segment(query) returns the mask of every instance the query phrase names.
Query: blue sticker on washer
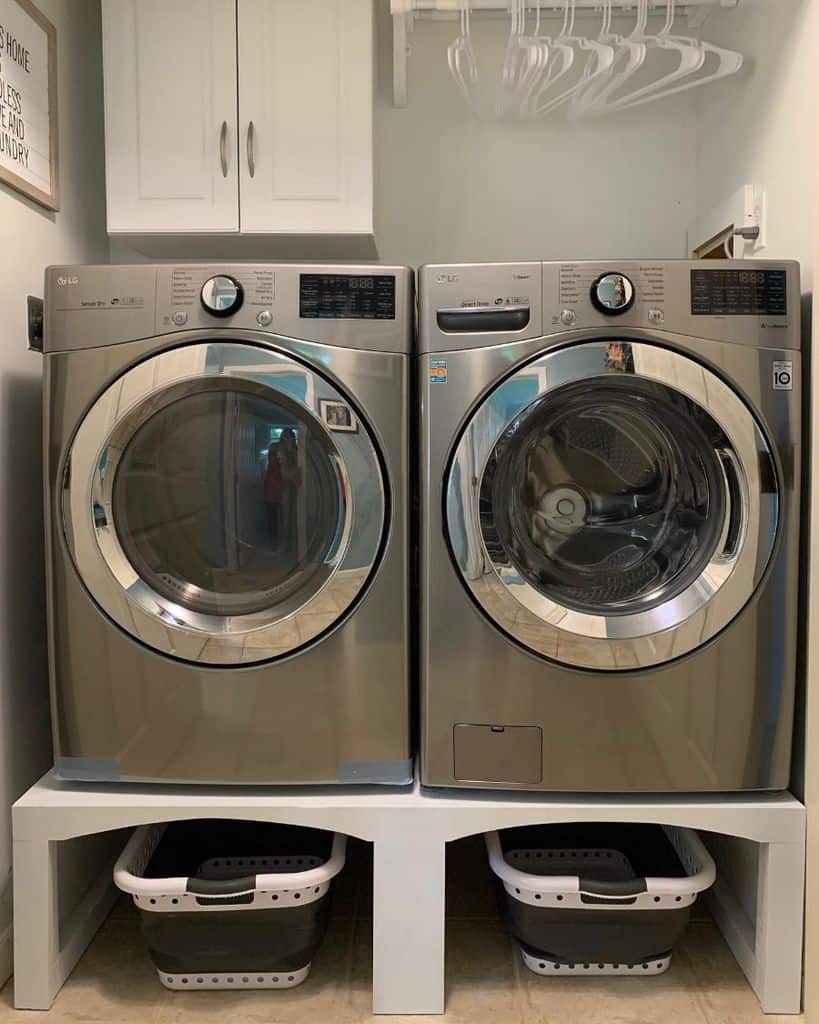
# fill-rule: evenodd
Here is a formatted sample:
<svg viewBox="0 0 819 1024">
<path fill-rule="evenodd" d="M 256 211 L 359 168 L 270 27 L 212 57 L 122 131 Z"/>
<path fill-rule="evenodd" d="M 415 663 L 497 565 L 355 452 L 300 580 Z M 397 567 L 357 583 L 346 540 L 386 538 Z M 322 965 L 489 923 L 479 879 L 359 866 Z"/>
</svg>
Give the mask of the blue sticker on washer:
<svg viewBox="0 0 819 1024">
<path fill-rule="evenodd" d="M 446 359 L 430 359 L 429 364 L 429 382 L 447 383 L 448 370 Z"/>
</svg>

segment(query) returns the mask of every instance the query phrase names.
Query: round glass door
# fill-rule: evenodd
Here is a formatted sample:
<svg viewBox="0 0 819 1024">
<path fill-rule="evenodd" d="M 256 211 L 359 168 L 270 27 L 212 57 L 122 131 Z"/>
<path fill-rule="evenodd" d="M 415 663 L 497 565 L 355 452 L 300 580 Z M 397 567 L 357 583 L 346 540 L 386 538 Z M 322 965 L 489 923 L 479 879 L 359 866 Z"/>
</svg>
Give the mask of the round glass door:
<svg viewBox="0 0 819 1024">
<path fill-rule="evenodd" d="M 751 596 L 770 557 L 776 530 L 778 499 L 773 458 L 752 414 L 729 388 L 707 369 L 673 352 L 652 345 L 591 343 L 545 355 L 504 382 L 482 405 L 462 436 L 449 474 L 447 504 L 451 547 L 468 587 L 496 624 L 537 652 L 580 667 L 633 668 L 662 663 L 704 643 L 736 615 Z"/>
<path fill-rule="evenodd" d="M 275 398 L 242 390 L 230 382 L 178 398 L 153 415 L 136 431 L 119 460 L 113 487 L 113 514 L 123 551 L 144 582 L 154 590 L 196 612 L 222 616 L 243 616 L 302 600 L 325 584 L 348 510 L 336 453 L 327 431 L 282 395 Z"/>
<path fill-rule="evenodd" d="M 93 597 L 115 621 L 149 646 L 178 657 L 213 664 L 260 661 L 292 652 L 333 626 L 355 600 L 375 566 L 385 527 L 386 502 L 380 464 L 369 432 L 345 397 L 324 377 L 283 354 L 247 345 L 198 345 L 155 357 L 130 371 L 103 394 L 80 426 L 65 470 L 64 529 L 78 570 Z"/>
</svg>

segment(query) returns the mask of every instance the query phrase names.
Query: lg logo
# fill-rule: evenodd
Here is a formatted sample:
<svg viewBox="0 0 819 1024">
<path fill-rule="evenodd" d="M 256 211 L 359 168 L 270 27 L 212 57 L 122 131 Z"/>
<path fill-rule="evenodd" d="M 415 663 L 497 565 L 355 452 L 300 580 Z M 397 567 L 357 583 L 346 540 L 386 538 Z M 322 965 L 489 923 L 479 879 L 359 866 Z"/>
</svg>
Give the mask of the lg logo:
<svg viewBox="0 0 819 1024">
<path fill-rule="evenodd" d="M 60 286 L 72 285 L 76 285 L 80 282 L 77 276 L 65 276 L 61 275 L 57 277 L 57 284 Z"/>
</svg>

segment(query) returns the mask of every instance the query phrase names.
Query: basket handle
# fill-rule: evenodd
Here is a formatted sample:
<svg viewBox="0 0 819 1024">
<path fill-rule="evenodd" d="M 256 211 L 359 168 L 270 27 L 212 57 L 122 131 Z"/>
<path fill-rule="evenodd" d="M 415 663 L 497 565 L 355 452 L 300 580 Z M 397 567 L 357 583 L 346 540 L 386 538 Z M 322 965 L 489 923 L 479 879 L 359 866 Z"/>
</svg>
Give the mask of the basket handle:
<svg viewBox="0 0 819 1024">
<path fill-rule="evenodd" d="M 204 879 L 191 877 L 187 881 L 186 892 L 193 895 L 212 899 L 251 894 L 255 892 L 256 886 L 256 874 L 230 879 Z"/>
<path fill-rule="evenodd" d="M 647 891 L 646 878 L 638 878 L 619 881 L 609 881 L 586 878 L 581 876 L 579 880 L 579 892 L 583 895 L 609 901 L 629 900 L 631 903 L 635 897 Z"/>
</svg>

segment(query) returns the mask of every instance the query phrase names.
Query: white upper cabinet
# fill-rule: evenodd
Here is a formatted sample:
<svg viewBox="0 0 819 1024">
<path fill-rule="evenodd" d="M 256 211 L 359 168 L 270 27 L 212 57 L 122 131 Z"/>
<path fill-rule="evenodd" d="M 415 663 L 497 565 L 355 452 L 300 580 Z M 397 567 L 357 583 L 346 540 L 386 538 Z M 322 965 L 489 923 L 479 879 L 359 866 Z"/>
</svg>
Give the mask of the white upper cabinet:
<svg viewBox="0 0 819 1024">
<path fill-rule="evenodd" d="M 237 143 L 236 0 L 104 0 L 103 13 L 108 231 L 114 233 L 185 232 L 234 232 L 239 229 Z"/>
<path fill-rule="evenodd" d="M 243 232 L 330 233 L 372 233 L 372 0 L 238 0 L 241 199 L 241 222 Z"/>
<path fill-rule="evenodd" d="M 373 0 L 103 0 L 108 229 L 111 234 L 372 234 Z"/>
</svg>

